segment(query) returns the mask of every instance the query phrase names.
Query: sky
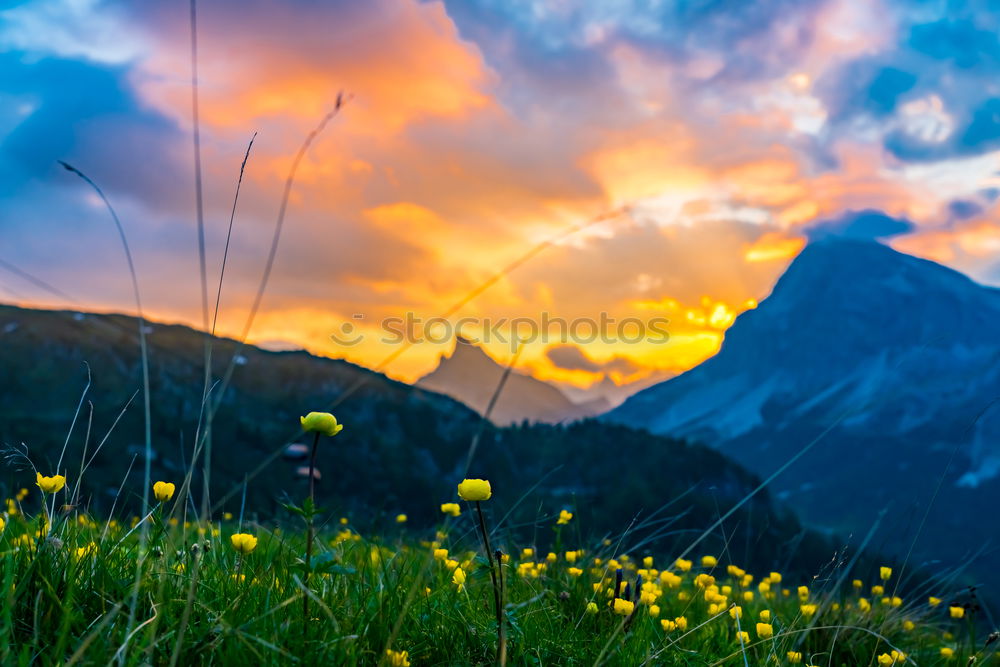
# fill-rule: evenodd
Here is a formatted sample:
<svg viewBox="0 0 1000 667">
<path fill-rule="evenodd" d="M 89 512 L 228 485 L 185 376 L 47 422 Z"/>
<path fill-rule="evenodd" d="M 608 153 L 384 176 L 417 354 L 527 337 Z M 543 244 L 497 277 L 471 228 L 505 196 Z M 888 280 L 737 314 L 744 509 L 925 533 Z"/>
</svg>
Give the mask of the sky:
<svg viewBox="0 0 1000 667">
<path fill-rule="evenodd" d="M 948 265 L 986 284 L 1000 284 L 998 205 L 1000 144 L 1000 3 L 881 0 L 698 0 L 474 0 L 418 1 L 215 0 L 198 5 L 199 101 L 208 287 L 214 305 L 240 163 L 254 132 L 228 253 L 217 332 L 236 337 L 244 328 L 268 255 L 287 175 L 299 146 L 342 94 L 345 104 L 304 155 L 293 186 L 272 272 L 249 339 L 271 347 L 298 347 L 376 368 L 408 382 L 431 370 L 452 344 L 446 326 L 383 366 L 398 347 L 385 326 L 395 318 L 429 320 L 455 309 L 466 336 L 481 339 L 500 320 L 667 322 L 668 337 L 611 327 L 606 337 L 535 337 L 521 345 L 515 365 L 537 377 L 580 387 L 641 382 L 682 372 L 715 353 L 735 316 L 759 302 L 807 241 L 830 236 L 867 237 Z M 191 38 L 189 4 L 86 0 L 4 2 L 0 20 L 0 301 L 33 306 L 135 312 L 125 256 L 107 211 L 86 184 L 58 166 L 61 159 L 84 171 L 103 189 L 119 215 L 133 252 L 146 316 L 203 328 L 192 138 Z M 484 344 L 496 359 L 516 359 L 509 332 Z"/>
</svg>

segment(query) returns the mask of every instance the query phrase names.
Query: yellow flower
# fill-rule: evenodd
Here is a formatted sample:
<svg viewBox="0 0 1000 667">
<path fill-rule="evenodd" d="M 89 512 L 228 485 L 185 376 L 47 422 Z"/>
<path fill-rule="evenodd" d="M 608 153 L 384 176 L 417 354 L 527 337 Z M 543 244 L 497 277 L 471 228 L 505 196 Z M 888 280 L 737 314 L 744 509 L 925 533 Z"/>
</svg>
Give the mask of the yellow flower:
<svg viewBox="0 0 1000 667">
<path fill-rule="evenodd" d="M 653 567 L 653 563 L 654 561 L 652 556 L 647 556 L 643 558 L 643 566 L 648 569 Z"/>
<path fill-rule="evenodd" d="M 551 563 L 553 563 L 557 561 L 558 557 L 554 552 L 549 552 L 546 557 L 546 560 Z"/>
<path fill-rule="evenodd" d="M 26 488 L 21 488 L 18 492 L 15 497 L 17 502 L 23 501 L 27 496 L 30 491 Z"/>
<path fill-rule="evenodd" d="M 884 653 L 879 655 L 877 661 L 879 666 L 888 667 L 893 665 L 895 661 L 893 657 L 890 654 Z"/>
<path fill-rule="evenodd" d="M 300 418 L 300 422 L 304 431 L 318 433 L 332 437 L 336 435 L 343 429 L 343 425 L 339 424 L 335 416 L 329 413 L 321 412 L 310 412 L 305 416 Z"/>
<path fill-rule="evenodd" d="M 749 633 L 745 631 L 738 631 L 737 634 L 737 642 L 741 644 L 748 644 L 750 641 Z"/>
<path fill-rule="evenodd" d="M 521 555 L 522 559 L 532 558 L 534 554 L 533 548 L 523 548 Z"/>
<path fill-rule="evenodd" d="M 769 623 L 771 619 L 771 610 L 762 610 L 759 614 L 760 619 L 764 622 Z"/>
<path fill-rule="evenodd" d="M 660 623 L 663 630 L 669 632 L 675 630 L 677 627 L 677 623 L 668 619 L 661 619 Z"/>
<path fill-rule="evenodd" d="M 78 547 L 75 551 L 75 556 L 77 560 L 81 559 L 84 557 L 92 555 L 96 553 L 97 547 L 96 543 L 91 542 L 87 545 L 82 547 Z"/>
<path fill-rule="evenodd" d="M 688 622 L 685 616 L 681 616 L 674 619 L 676 627 L 682 631 L 686 630 L 688 626 Z"/>
<path fill-rule="evenodd" d="M 865 598 L 859 598 L 858 604 L 859 606 L 859 610 L 863 613 L 870 611 L 871 605 L 869 601 Z"/>
<path fill-rule="evenodd" d="M 884 566 L 880 568 L 880 579 L 883 581 L 887 581 L 891 578 L 892 574 L 892 568 Z"/>
<path fill-rule="evenodd" d="M 452 582 L 456 585 L 459 591 L 464 590 L 464 585 L 466 581 L 467 577 L 465 571 L 459 567 L 454 570 L 452 578 Z"/>
<path fill-rule="evenodd" d="M 942 601 L 940 598 L 934 597 L 933 596 L 928 598 L 928 602 L 929 606 L 934 607 L 938 606 Z"/>
<path fill-rule="evenodd" d="M 407 520 L 407 515 L 402 513 L 397 515 L 395 520 L 396 522 L 401 524 L 406 522 Z"/>
<path fill-rule="evenodd" d="M 5 522 L 2 516 L 0 516 L 0 532 L 4 532 L 3 531 L 5 527 Z"/>
<path fill-rule="evenodd" d="M 873 596 L 882 596 L 884 593 L 884 587 L 880 585 L 874 585 L 871 590 Z"/>
<path fill-rule="evenodd" d="M 583 570 L 579 568 L 574 567 L 570 567 L 567 571 L 570 576 L 574 577 L 578 577 L 583 574 Z"/>
<path fill-rule="evenodd" d="M 614 613 L 623 616 L 628 616 L 632 614 L 634 610 L 634 603 L 631 602 L 622 598 L 615 598 L 613 605 L 613 609 Z"/>
<path fill-rule="evenodd" d="M 448 550 L 444 548 L 437 548 L 439 549 L 434 549 L 433 554 L 434 559 L 444 561 L 448 559 Z"/>
<path fill-rule="evenodd" d="M 954 654 L 954 650 L 949 647 L 941 647 L 940 651 L 941 658 L 948 659 L 952 658 Z"/>
<path fill-rule="evenodd" d="M 40 473 L 36 473 L 36 484 L 44 493 L 53 494 L 61 490 L 65 485 L 66 480 L 64 476 L 60 475 L 56 475 L 49 477 L 44 476 Z"/>
<path fill-rule="evenodd" d="M 703 567 L 715 567 L 717 564 L 717 559 L 713 556 L 707 555 L 702 557 L 701 562 Z"/>
<path fill-rule="evenodd" d="M 860 579 L 857 579 L 853 580 L 852 585 L 855 589 L 859 589 L 863 588 L 863 583 Z"/>
<path fill-rule="evenodd" d="M 906 631 L 910 631 L 914 630 L 915 626 L 914 622 L 910 620 L 905 620 L 903 623 L 903 629 Z"/>
<path fill-rule="evenodd" d="M 481 501 L 490 500 L 492 493 L 489 481 L 480 479 L 464 479 L 458 486 L 458 494 L 461 499 L 468 501 Z"/>
<path fill-rule="evenodd" d="M 236 551 L 242 554 L 248 554 L 256 548 L 258 540 L 254 535 L 239 533 L 231 536 L 231 544 Z"/>
<path fill-rule="evenodd" d="M 742 607 L 738 606 L 739 605 L 735 605 L 729 608 L 729 615 L 734 619 L 738 618 L 742 618 Z"/>
<path fill-rule="evenodd" d="M 771 572 L 769 576 L 769 581 L 776 584 L 782 582 L 782 575 L 777 572 Z"/>
<path fill-rule="evenodd" d="M 442 513 L 450 515 L 454 517 L 460 516 L 461 510 L 461 506 L 457 503 L 443 503 L 440 507 Z"/>
<path fill-rule="evenodd" d="M 799 599 L 803 601 L 807 600 L 809 596 L 809 591 L 808 587 L 803 585 L 798 587 L 797 591 Z"/>
<path fill-rule="evenodd" d="M 964 607 L 954 606 L 949 607 L 949 611 L 951 618 L 960 619 L 964 617 L 965 613 Z"/>
<path fill-rule="evenodd" d="M 387 649 L 386 652 L 386 663 L 392 667 L 410 667 L 411 663 L 410 663 L 407 651 L 395 651 Z"/>
<path fill-rule="evenodd" d="M 173 483 L 159 481 L 153 484 L 153 492 L 157 501 L 163 503 L 169 501 L 175 493 L 175 484 Z"/>
<path fill-rule="evenodd" d="M 590 614 L 594 614 L 598 613 L 598 607 L 595 602 L 591 601 L 586 605 L 585 613 Z"/>
<path fill-rule="evenodd" d="M 754 599 L 754 591 L 744 591 L 742 595 L 744 602 L 751 603 Z"/>
<path fill-rule="evenodd" d="M 762 639 L 767 639 L 773 637 L 773 627 L 771 624 L 760 622 L 756 623 L 756 631 L 758 636 Z"/>
<path fill-rule="evenodd" d="M 659 616 L 661 611 L 660 607 L 654 604 L 649 606 L 649 613 L 651 617 L 655 618 Z"/>
<path fill-rule="evenodd" d="M 818 606 L 815 604 L 802 604 L 800 607 L 801 613 L 807 618 L 812 616 L 816 613 Z"/>
<path fill-rule="evenodd" d="M 801 652 L 792 651 L 788 651 L 786 654 L 788 661 L 793 664 L 797 664 L 801 662 L 802 656 Z"/>
<path fill-rule="evenodd" d="M 566 551 L 565 554 L 565 560 L 569 563 L 575 563 L 578 557 L 579 553 L 576 551 Z"/>
<path fill-rule="evenodd" d="M 692 566 L 692 561 L 680 558 L 675 561 L 675 565 L 681 572 L 686 572 L 690 570 Z"/>
<path fill-rule="evenodd" d="M 557 525 L 564 525 L 569 523 L 573 519 L 573 514 L 565 510 L 561 510 L 559 517 L 557 521 Z"/>
</svg>

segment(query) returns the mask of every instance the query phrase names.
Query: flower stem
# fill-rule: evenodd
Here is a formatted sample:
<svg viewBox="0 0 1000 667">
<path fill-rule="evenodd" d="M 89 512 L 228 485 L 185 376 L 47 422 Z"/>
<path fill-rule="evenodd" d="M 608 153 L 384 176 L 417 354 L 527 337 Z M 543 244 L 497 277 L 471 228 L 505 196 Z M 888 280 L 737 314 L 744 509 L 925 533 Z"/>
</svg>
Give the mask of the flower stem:
<svg viewBox="0 0 1000 667">
<path fill-rule="evenodd" d="M 497 652 L 497 665 L 506 665 L 506 642 L 503 619 L 503 612 L 500 586 L 498 581 L 497 572 L 480 502 L 476 500 L 475 504 L 479 522 L 480 531 L 489 565 L 494 594 L 494 602 L 497 626 L 498 639 Z"/>
<path fill-rule="evenodd" d="M 307 538 L 305 558 L 306 569 L 305 578 L 306 587 L 309 583 L 311 572 L 311 559 L 314 536 L 314 525 L 313 516 L 315 509 L 315 465 L 318 448 L 320 433 L 316 431 L 310 456 L 309 473 L 309 512 L 306 518 L 307 530 Z M 304 637 L 308 640 L 309 616 L 309 596 L 307 590 L 303 598 L 303 609 Z"/>
</svg>

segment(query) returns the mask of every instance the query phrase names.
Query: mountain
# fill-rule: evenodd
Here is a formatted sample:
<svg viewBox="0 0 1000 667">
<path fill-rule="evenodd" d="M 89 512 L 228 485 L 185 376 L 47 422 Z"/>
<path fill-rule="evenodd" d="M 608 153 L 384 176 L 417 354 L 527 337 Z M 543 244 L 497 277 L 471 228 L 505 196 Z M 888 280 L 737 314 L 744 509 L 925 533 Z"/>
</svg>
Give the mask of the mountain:
<svg viewBox="0 0 1000 667">
<path fill-rule="evenodd" d="M 983 513 L 1000 502 L 1000 290 L 979 285 L 958 272 L 869 241 L 827 239 L 808 245 L 780 278 L 769 297 L 737 318 L 717 355 L 688 372 L 636 394 L 605 417 L 610 421 L 708 443 L 764 477 L 800 455 L 771 485 L 780 497 L 793 505 L 810 524 L 845 533 L 865 533 L 883 509 L 888 510 L 877 534 L 884 547 L 904 554 L 915 536 L 918 560 L 938 559 L 953 566 L 978 558 L 973 576 L 1000 586 L 996 527 Z"/>
<path fill-rule="evenodd" d="M 305 495 L 305 479 L 295 471 L 302 463 L 282 459 L 285 444 L 298 441 L 298 415 L 332 405 L 345 428 L 335 439 L 320 442 L 318 497 L 327 519 L 346 515 L 363 530 L 390 524 L 399 511 L 409 514 L 408 531 L 433 530 L 440 520 L 439 504 L 455 499 L 455 484 L 466 474 L 491 479 L 495 495 L 486 508 L 499 523 L 496 539 L 501 548 L 514 533 L 543 549 L 551 541 L 553 516 L 566 507 L 579 516 L 572 535 L 626 535 L 624 549 L 646 538 L 656 553 L 677 553 L 724 511 L 742 501 L 760 482 L 752 473 L 709 448 L 589 419 L 568 426 L 532 424 L 499 429 L 451 398 L 398 382 L 346 362 L 295 352 L 273 352 L 246 345 L 237 354 L 237 342 L 213 337 L 213 379 L 221 379 L 231 358 L 237 362 L 229 385 L 212 387 L 221 404 L 213 422 L 212 496 L 220 511 L 239 512 L 245 490 L 247 514 L 269 520 L 283 516 L 279 501 Z M 24 446 L 40 471 L 55 471 L 65 441 L 69 445 L 60 471 L 75 485 L 84 449 L 94 460 L 82 480 L 81 505 L 99 514 L 135 512 L 142 476 L 144 427 L 136 319 L 127 316 L 0 307 L 0 441 L 9 453 Z M 154 480 L 181 481 L 190 460 L 202 392 L 205 334 L 182 326 L 147 323 L 150 362 Z M 697 553 L 721 553 L 725 549 L 745 566 L 814 574 L 844 542 L 803 529 L 791 511 L 762 492 L 738 508 L 716 534 L 708 535 Z M 32 485 L 30 472 L 21 466 L 0 466 L 0 494 Z M 76 427 L 70 425 L 89 376 L 91 380 Z M 37 509 L 37 496 L 30 496 L 25 507 Z M 202 484 L 199 470 L 193 484 L 199 495 Z M 116 502 L 119 486 L 127 491 Z"/>
<path fill-rule="evenodd" d="M 557 388 L 531 376 L 511 370 L 490 414 L 490 420 L 499 425 L 507 425 L 525 420 L 531 422 L 560 423 L 598 414 L 611 407 L 604 399 L 598 399 L 578 404 L 573 402 Z M 458 337 L 452 354 L 441 357 L 436 368 L 416 382 L 416 386 L 448 395 L 460 401 L 480 414 L 485 414 L 507 368 L 497 363 L 480 348 L 462 337 Z"/>
</svg>

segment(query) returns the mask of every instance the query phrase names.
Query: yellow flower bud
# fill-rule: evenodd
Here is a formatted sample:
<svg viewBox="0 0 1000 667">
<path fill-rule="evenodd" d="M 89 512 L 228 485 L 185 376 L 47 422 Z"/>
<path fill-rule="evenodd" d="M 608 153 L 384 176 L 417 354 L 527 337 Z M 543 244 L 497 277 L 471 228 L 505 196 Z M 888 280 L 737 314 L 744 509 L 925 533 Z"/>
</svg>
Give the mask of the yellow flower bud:
<svg viewBox="0 0 1000 667">
<path fill-rule="evenodd" d="M 762 639 L 767 639 L 773 637 L 773 627 L 771 624 L 760 622 L 756 623 L 756 631 L 758 636 Z"/>
<path fill-rule="evenodd" d="M 490 500 L 492 493 L 489 481 L 480 479 L 464 479 L 458 486 L 458 494 L 461 499 L 468 501 L 481 501 Z"/>
<path fill-rule="evenodd" d="M 299 419 L 304 432 L 315 432 L 332 437 L 336 435 L 343 429 L 343 425 L 338 423 L 336 417 L 330 413 L 320 412 L 311 412 Z"/>
<path fill-rule="evenodd" d="M 450 515 L 454 517 L 460 516 L 461 510 L 461 506 L 457 503 L 443 503 L 440 507 L 442 513 Z"/>
<path fill-rule="evenodd" d="M 239 533 L 231 536 L 231 542 L 234 549 L 242 554 L 248 554 L 256 548 L 258 540 L 254 535 Z"/>
<path fill-rule="evenodd" d="M 170 500 L 174 494 L 175 490 L 175 484 L 173 483 L 159 481 L 153 484 L 153 492 L 157 501 L 162 503 Z"/>
<path fill-rule="evenodd" d="M 464 585 L 466 581 L 467 577 L 465 571 L 459 567 L 454 570 L 452 580 L 457 587 L 459 591 L 464 590 Z"/>
<path fill-rule="evenodd" d="M 622 598 L 615 598 L 613 605 L 613 610 L 616 615 L 629 616 L 634 612 L 634 603 L 633 603 Z"/>
</svg>

